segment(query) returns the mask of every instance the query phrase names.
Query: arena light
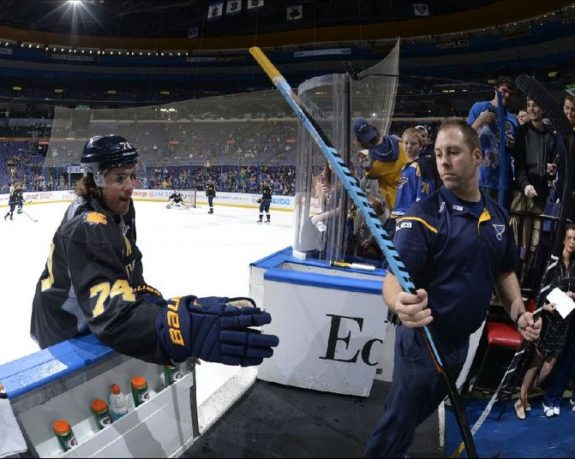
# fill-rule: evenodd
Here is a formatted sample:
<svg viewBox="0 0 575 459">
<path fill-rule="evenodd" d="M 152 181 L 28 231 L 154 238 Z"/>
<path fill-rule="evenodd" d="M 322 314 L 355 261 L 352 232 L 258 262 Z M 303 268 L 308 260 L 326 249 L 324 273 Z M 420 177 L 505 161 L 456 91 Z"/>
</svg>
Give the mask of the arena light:
<svg viewBox="0 0 575 459">
<path fill-rule="evenodd" d="M 82 3 L 82 1 L 80 0 L 68 0 L 68 4 L 74 7 L 80 6 Z"/>
</svg>

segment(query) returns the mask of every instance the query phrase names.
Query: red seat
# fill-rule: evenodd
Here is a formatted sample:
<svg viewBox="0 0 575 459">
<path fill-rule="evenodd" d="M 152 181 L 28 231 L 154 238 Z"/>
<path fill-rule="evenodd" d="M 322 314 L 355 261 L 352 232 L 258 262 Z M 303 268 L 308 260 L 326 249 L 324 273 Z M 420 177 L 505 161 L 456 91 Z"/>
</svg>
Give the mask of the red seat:
<svg viewBox="0 0 575 459">
<path fill-rule="evenodd" d="M 514 324 L 488 321 L 486 324 L 487 331 L 486 332 L 488 346 L 495 346 L 509 348 L 514 350 L 518 349 L 521 343 L 521 336 Z"/>
<path fill-rule="evenodd" d="M 491 320 L 487 320 L 484 331 L 487 343 L 488 344 L 475 377 L 475 383 L 470 387 L 475 387 L 476 389 L 488 392 L 492 392 L 492 390 L 480 386 L 480 381 L 483 369 L 490 356 L 492 350 L 496 348 L 503 348 L 515 351 L 519 348 L 522 340 L 521 334 L 517 331 L 515 324 L 508 322 L 504 322 Z M 536 305 L 535 299 L 529 299 L 526 306 L 527 311 L 533 312 Z"/>
</svg>

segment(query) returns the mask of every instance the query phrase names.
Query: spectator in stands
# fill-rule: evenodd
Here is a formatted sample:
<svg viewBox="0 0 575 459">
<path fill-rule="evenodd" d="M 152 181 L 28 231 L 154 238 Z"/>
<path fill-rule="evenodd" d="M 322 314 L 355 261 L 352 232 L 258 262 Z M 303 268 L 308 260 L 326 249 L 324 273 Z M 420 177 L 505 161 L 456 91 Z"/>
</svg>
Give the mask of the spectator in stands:
<svg viewBox="0 0 575 459">
<path fill-rule="evenodd" d="M 515 411 L 518 418 L 522 420 L 526 418 L 526 413 L 530 408 L 528 401 L 529 391 L 543 382 L 550 373 L 557 361 L 559 355 L 563 352 L 569 336 L 573 321 L 571 317 L 564 319 L 555 309 L 556 305 L 548 303 L 546 297 L 553 289 L 558 288 L 567 294 L 570 298 L 575 299 L 575 241 L 575 225 L 569 223 L 566 227 L 562 253 L 560 257 L 552 255 L 543 277 L 537 299 L 537 308 L 544 307 L 543 328 L 532 359 L 522 382 L 520 396 L 515 405 Z M 560 405 L 563 392 L 559 393 L 547 391 L 543 401 L 543 409 L 546 417 L 556 416 L 560 414 Z"/>
<path fill-rule="evenodd" d="M 434 151 L 434 142 L 431 137 L 431 126 L 418 125 L 414 127 L 418 132 L 422 138 L 422 148 L 420 153 L 420 157 L 425 159 L 429 166 L 428 169 L 432 176 L 433 182 L 435 188 L 439 188 L 442 184 L 437 169 L 436 161 Z"/>
<path fill-rule="evenodd" d="M 394 220 L 401 216 L 410 208 L 412 204 L 429 195 L 435 188 L 434 179 L 428 158 L 422 157 L 420 153 L 424 148 L 424 141 L 416 128 L 407 128 L 402 135 L 402 143 L 408 157 L 408 161 L 402 169 L 400 182 L 394 207 L 392 211 L 392 217 Z"/>
<path fill-rule="evenodd" d="M 572 313 L 567 319 L 569 322 L 569 333 L 566 340 L 566 347 L 560 356 L 556 365 L 548 380 L 544 400 L 546 406 L 553 407 L 554 415 L 560 413 L 559 409 L 563 396 L 565 390 L 571 381 L 575 376 L 575 314 Z M 574 130 L 575 128 L 575 98 L 571 95 L 565 95 L 563 108 L 565 114 Z M 571 407 L 575 413 L 575 391 L 573 391 L 570 401 Z M 563 172 L 562 160 L 560 160 L 559 169 L 559 174 Z M 573 206 L 572 201 L 567 204 Z M 558 184 L 558 189 L 562 186 Z"/>
<path fill-rule="evenodd" d="M 575 126 L 575 97 L 572 95 L 566 95 L 564 99 L 563 108 L 565 114 L 572 126 Z"/>
<path fill-rule="evenodd" d="M 392 209 L 395 203 L 398 188 L 402 169 L 407 162 L 407 155 L 399 139 L 391 135 L 382 136 L 376 128 L 369 123 L 363 118 L 357 118 L 352 126 L 353 132 L 359 144 L 362 148 L 358 153 L 359 160 L 364 170 L 366 177 L 370 179 L 377 179 L 379 186 L 380 194 L 383 198 L 388 209 Z"/>
<path fill-rule="evenodd" d="M 564 190 L 566 167 L 567 165 L 565 161 L 567 150 L 570 146 L 569 139 L 564 139 L 563 135 L 557 135 L 557 146 L 558 156 L 557 160 L 558 166 L 557 180 L 555 184 L 556 194 L 558 198 L 562 201 L 564 197 Z M 572 127 L 575 131 L 575 97 L 569 94 L 564 97 L 563 109 L 564 113 Z M 573 190 L 571 190 L 571 196 L 567 196 L 567 200 L 565 203 L 561 202 L 561 206 L 568 205 L 567 209 L 566 218 L 567 218 L 573 221 L 575 218 L 575 202 L 573 194 Z M 572 185 L 575 184 L 575 167 L 574 167 L 571 181 Z"/>
<path fill-rule="evenodd" d="M 529 116 L 526 110 L 520 110 L 517 115 L 517 119 L 519 123 L 519 125 L 522 125 L 529 121 Z"/>
<path fill-rule="evenodd" d="M 117 135 L 91 137 L 84 147 L 81 162 L 85 174 L 76 187 L 77 198 L 67 210 L 63 221 L 54 236 L 46 265 L 37 285 L 33 303 L 31 334 L 42 348 L 91 332 L 116 351 L 141 360 L 164 365 L 183 361 L 190 357 L 232 365 L 257 365 L 272 354 L 279 339 L 249 327 L 268 324 L 272 318 L 256 306 L 250 298 L 232 299 L 218 297 L 198 298 L 192 295 L 164 299 L 160 292 L 146 284 L 143 276 L 142 255 L 136 243 L 135 213 L 132 197 L 138 153 L 125 138 Z"/>
<path fill-rule="evenodd" d="M 530 119 L 518 128 L 516 136 L 515 161 L 516 185 L 519 190 L 515 192 L 511 207 L 511 212 L 522 212 L 523 216 L 513 217 L 512 222 L 517 226 L 518 220 L 522 220 L 522 235 L 516 235 L 516 241 L 521 248 L 525 258 L 523 265 L 523 278 L 530 271 L 535 252 L 539 243 L 541 231 L 541 221 L 537 218 L 530 218 L 524 215 L 526 213 L 538 216 L 543 213 L 550 190 L 549 182 L 555 179 L 557 168 L 556 161 L 557 157 L 556 138 L 552 128 L 543 122 L 544 113 L 532 98 L 527 97 L 527 111 Z M 539 270 L 541 274 L 543 267 Z"/>
<path fill-rule="evenodd" d="M 492 100 L 473 103 L 466 121 L 479 133 L 483 157 L 481 162 L 479 187 L 491 197 L 498 200 L 501 185 L 506 189 L 503 201 L 505 208 L 509 209 L 511 202 L 512 171 L 511 166 L 511 155 L 515 145 L 515 133 L 518 126 L 518 122 L 515 116 L 507 110 L 515 91 L 515 84 L 512 78 L 505 76 L 499 76 L 496 81 L 494 87 L 495 92 Z M 505 147 L 507 175 L 504 179 L 504 183 L 500 183 L 500 142 L 505 142 Z M 497 90 L 501 94 L 504 116 L 502 120 L 498 119 L 498 105 Z M 505 139 L 499 139 L 499 123 L 504 123 Z"/>
<path fill-rule="evenodd" d="M 435 149 L 439 171 L 445 185 L 439 191 L 414 204 L 403 218 L 398 220 L 394 242 L 400 257 L 418 289 L 415 294 L 404 292 L 395 276 L 388 272 L 384 279 L 383 300 L 393 313 L 397 314 L 402 323 L 396 328 L 394 362 L 392 384 L 380 419 L 366 446 L 365 457 L 404 457 L 414 437 L 417 426 L 433 413 L 447 394 L 447 386 L 438 372 L 424 339 L 417 329 L 432 324 L 437 338 L 441 344 L 452 375 L 460 373 L 466 358 L 470 335 L 480 327 L 485 318 L 493 289 L 497 286 L 506 311 L 515 322 L 518 330 L 525 339 L 532 340 L 538 338 L 540 322 L 534 322 L 531 313 L 525 311 L 517 278 L 515 274 L 515 244 L 509 231 L 507 214 L 499 205 L 479 191 L 478 178 L 481 155 L 479 139 L 475 131 L 464 122 L 456 120 L 444 122 L 437 135 Z"/>
<path fill-rule="evenodd" d="M 421 145 L 420 156 L 430 157 L 434 155 L 433 146 L 433 142 L 430 136 L 429 127 L 422 125 L 416 125 L 414 129 L 418 132 L 421 138 Z"/>
<path fill-rule="evenodd" d="M 371 231 L 366 224 L 362 214 L 356 210 L 353 214 L 353 227 L 354 237 L 352 241 L 355 251 L 354 255 L 359 257 L 368 258 L 381 261 L 383 257 L 380 249 Z M 382 225 L 386 226 L 390 216 L 390 212 L 386 207 L 384 202 L 377 196 L 372 194 L 368 196 L 368 201 Z"/>
</svg>

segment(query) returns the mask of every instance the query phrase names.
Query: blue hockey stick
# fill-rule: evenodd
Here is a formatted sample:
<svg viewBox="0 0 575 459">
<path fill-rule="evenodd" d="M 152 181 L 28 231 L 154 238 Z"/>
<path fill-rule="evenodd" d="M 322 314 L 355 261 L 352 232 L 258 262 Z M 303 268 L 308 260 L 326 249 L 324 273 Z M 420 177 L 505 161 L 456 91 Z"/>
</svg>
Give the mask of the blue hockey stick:
<svg viewBox="0 0 575 459">
<path fill-rule="evenodd" d="M 359 183 L 336 150 L 327 136 L 309 113 L 304 105 L 295 94 L 288 83 L 278 70 L 258 47 L 251 47 L 250 53 L 266 73 L 310 134 L 313 138 L 333 170 L 358 208 L 388 263 L 390 270 L 396 278 L 404 291 L 415 294 L 416 289 L 406 269 L 382 224 L 373 210 L 361 188 Z M 445 380 L 450 398 L 466 448 L 468 457 L 477 457 L 474 443 L 459 395 L 443 354 L 437 346 L 438 341 L 432 327 L 428 325 L 420 329 L 438 372 Z"/>
</svg>

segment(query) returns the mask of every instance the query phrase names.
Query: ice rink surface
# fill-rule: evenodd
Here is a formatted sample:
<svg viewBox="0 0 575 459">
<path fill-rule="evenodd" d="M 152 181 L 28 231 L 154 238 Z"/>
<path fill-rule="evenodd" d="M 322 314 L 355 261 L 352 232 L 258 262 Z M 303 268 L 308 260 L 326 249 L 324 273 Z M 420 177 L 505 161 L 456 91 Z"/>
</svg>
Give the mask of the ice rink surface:
<svg viewBox="0 0 575 459">
<path fill-rule="evenodd" d="M 293 243 L 293 212 L 271 211 L 271 224 L 257 223 L 258 209 L 251 209 L 219 206 L 215 200 L 215 214 L 208 214 L 206 205 L 188 209 L 166 208 L 166 203 L 154 202 L 136 202 L 138 245 L 143 254 L 144 275 L 147 283 L 160 290 L 166 298 L 191 294 L 198 296 L 247 296 L 249 292 L 249 264 Z M 0 364 L 22 357 L 38 350 L 38 346 L 29 336 L 29 323 L 35 286 L 43 270 L 51 240 L 69 203 L 26 205 L 24 210 L 38 222 L 34 222 L 24 214 L 14 214 L 14 221 L 0 219 L 1 262 L 0 267 L 0 280 L 2 287 L 0 330 Z M 7 210 L 4 206 L 1 210 L 3 217 Z"/>
</svg>

